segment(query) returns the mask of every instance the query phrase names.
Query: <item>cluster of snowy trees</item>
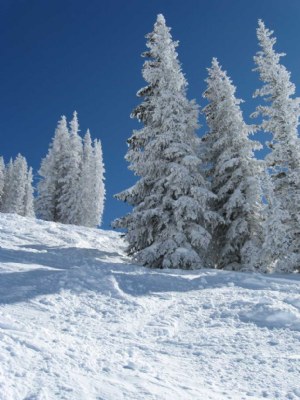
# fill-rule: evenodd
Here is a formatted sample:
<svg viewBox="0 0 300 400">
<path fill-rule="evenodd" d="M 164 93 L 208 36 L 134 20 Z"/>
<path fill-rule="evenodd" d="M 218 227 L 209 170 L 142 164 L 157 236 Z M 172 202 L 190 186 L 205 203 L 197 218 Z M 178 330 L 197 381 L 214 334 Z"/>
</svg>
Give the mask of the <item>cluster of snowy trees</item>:
<svg viewBox="0 0 300 400">
<path fill-rule="evenodd" d="M 137 92 L 142 101 L 131 114 L 143 124 L 142 129 L 134 131 L 128 141 L 129 147 L 126 157 L 130 168 L 139 178 L 134 186 L 120 193 L 115 197 L 132 205 L 132 212 L 114 222 L 114 227 L 125 228 L 129 254 L 133 255 L 136 261 L 149 267 L 190 268 L 210 267 L 265 272 L 280 271 L 291 272 L 300 271 L 300 143 L 297 130 L 300 110 L 300 100 L 293 97 L 295 90 L 288 71 L 280 62 L 281 55 L 274 50 L 275 39 L 261 20 L 258 25 L 257 34 L 260 49 L 254 59 L 263 86 L 254 93 L 255 97 L 262 97 L 264 104 L 257 107 L 252 117 L 262 116 L 262 122 L 254 126 L 245 124 L 240 106 L 241 101 L 235 97 L 235 88 L 231 80 L 215 58 L 208 69 L 207 88 L 202 96 L 208 101 L 203 111 L 209 131 L 200 139 L 197 135 L 199 109 L 195 102 L 188 100 L 186 94 L 187 82 L 182 72 L 176 51 L 178 43 L 173 40 L 164 18 L 160 13 L 151 33 L 147 35 L 147 51 L 142 54 L 146 59 L 143 68 L 143 76 L 148 85 Z M 265 160 L 256 160 L 254 152 L 263 146 L 249 137 L 255 131 L 265 131 L 272 134 L 272 140 L 267 144 L 270 150 Z"/>
<path fill-rule="evenodd" d="M 105 198 L 104 175 L 104 168 L 101 141 L 96 139 L 92 141 L 89 129 L 82 140 L 79 134 L 79 127 L 77 114 L 75 111 L 68 130 L 66 116 L 61 117 L 47 155 L 42 161 L 39 172 L 40 178 L 37 187 L 37 198 L 33 197 L 34 189 L 32 185 L 33 178 L 32 168 L 28 168 L 26 159 L 19 154 L 14 161 L 10 160 L 6 167 L 1 156 L 0 160 L 0 212 L 9 213 L 14 213 L 24 216 L 34 217 L 35 213 L 39 218 L 46 220 L 89 227 L 96 227 L 101 224 Z"/>
<path fill-rule="evenodd" d="M 34 217 L 34 205 L 32 181 L 33 180 L 32 169 L 28 167 L 26 159 L 20 154 L 18 154 L 14 161 L 12 158 L 6 166 L 3 159 L 4 158 L 0 157 L 0 212 L 7 213 L 15 213 L 21 215 L 21 216 Z"/>
<path fill-rule="evenodd" d="M 103 163 L 101 141 L 96 139 L 92 142 L 91 136 L 88 129 L 83 139 L 79 136 L 79 125 L 76 111 L 74 112 L 72 121 L 70 123 L 70 129 L 68 129 L 66 117 L 63 115 L 58 123 L 53 139 L 46 156 L 42 161 L 39 173 L 41 178 L 37 186 L 38 194 L 36 201 L 36 212 L 39 217 L 45 220 L 90 227 L 96 227 L 101 224 L 105 197 L 104 176 L 104 167 Z"/>
</svg>

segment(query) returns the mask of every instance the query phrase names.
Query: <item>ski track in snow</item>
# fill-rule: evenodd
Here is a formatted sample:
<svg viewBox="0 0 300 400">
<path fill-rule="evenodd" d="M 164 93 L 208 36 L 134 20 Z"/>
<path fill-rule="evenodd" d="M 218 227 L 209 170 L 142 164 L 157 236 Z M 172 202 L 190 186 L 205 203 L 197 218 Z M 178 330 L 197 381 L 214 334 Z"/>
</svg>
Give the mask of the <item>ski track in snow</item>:
<svg viewBox="0 0 300 400">
<path fill-rule="evenodd" d="M 117 233 L 63 225 L 1 214 L 0 221 L 0 400 L 128 400 L 149 399 L 153 400 L 242 399 L 300 399 L 300 277 L 296 275 L 270 276 L 210 270 L 185 271 L 175 270 L 150 270 L 132 265 L 124 253 L 124 243 Z"/>
</svg>

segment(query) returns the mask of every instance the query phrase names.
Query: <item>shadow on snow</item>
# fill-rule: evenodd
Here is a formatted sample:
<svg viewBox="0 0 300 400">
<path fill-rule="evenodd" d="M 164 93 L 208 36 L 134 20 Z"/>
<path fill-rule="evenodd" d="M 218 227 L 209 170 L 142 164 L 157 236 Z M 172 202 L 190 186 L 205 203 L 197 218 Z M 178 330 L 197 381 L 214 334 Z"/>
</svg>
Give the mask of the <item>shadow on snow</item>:
<svg viewBox="0 0 300 400">
<path fill-rule="evenodd" d="M 291 279 L 299 287 L 299 276 L 280 276 L 230 272 L 207 269 L 190 271 L 168 270 L 153 270 L 141 267 L 125 264 L 128 259 L 122 258 L 119 253 L 103 251 L 95 249 L 50 247 L 39 245 L 28 245 L 16 250 L 0 249 L 0 263 L 23 264 L 32 265 L 34 269 L 21 270 L 10 272 L 0 272 L 0 304 L 6 304 L 24 301 L 43 295 L 52 294 L 57 294 L 63 289 L 78 292 L 93 291 L 100 294 L 105 294 L 117 298 L 129 296 L 139 297 L 157 293 L 184 292 L 209 289 L 232 287 L 254 290 L 265 290 L 284 291 L 287 284 L 291 286 Z"/>
</svg>

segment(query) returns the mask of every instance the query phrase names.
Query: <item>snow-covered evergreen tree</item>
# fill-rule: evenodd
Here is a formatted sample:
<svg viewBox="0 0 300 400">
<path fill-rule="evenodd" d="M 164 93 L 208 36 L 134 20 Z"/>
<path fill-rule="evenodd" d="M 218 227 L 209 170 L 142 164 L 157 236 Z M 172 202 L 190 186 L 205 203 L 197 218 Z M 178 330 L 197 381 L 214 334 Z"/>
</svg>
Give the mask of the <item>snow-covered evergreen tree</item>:
<svg viewBox="0 0 300 400">
<path fill-rule="evenodd" d="M 103 175 L 104 171 L 103 167 L 101 145 L 99 150 L 99 143 L 93 147 L 89 130 L 85 136 L 84 145 L 79 134 L 79 127 L 77 113 L 74 112 L 69 133 L 66 117 L 61 117 L 47 155 L 42 161 L 39 172 L 41 179 L 38 185 L 38 196 L 36 202 L 36 209 L 39 217 L 46 220 L 70 224 L 81 225 L 92 227 L 98 226 L 101 222 L 103 210 L 103 203 L 105 195 L 103 179 Z"/>
<path fill-rule="evenodd" d="M 2 202 L 3 196 L 4 185 L 5 177 L 5 164 L 3 158 L 4 157 L 0 157 L 0 211 L 1 209 Z"/>
<path fill-rule="evenodd" d="M 215 57 L 212 62 L 212 66 L 208 69 L 207 88 L 203 95 L 210 103 L 203 109 L 209 130 L 203 139 L 205 146 L 205 159 L 207 167 L 207 174 L 212 186 L 212 191 L 217 197 L 214 203 L 214 210 L 224 219 L 214 228 L 212 244 L 210 251 L 214 264 L 219 268 L 226 268 L 238 270 L 255 268 L 254 257 L 262 243 L 262 193 L 260 179 L 262 175 L 262 162 L 254 159 L 254 150 L 259 149 L 262 145 L 249 139 L 249 135 L 253 132 L 254 128 L 245 124 L 240 107 L 241 101 L 234 96 L 236 90 L 227 74 L 221 68 Z"/>
<path fill-rule="evenodd" d="M 13 168 L 13 161 L 11 157 L 9 161 L 5 168 L 4 179 L 4 184 L 3 191 L 1 208 L 1 212 L 8 213 L 10 212 L 10 185 L 12 180 Z"/>
<path fill-rule="evenodd" d="M 187 83 L 181 70 L 176 51 L 177 43 L 172 40 L 170 29 L 166 25 L 164 18 L 160 13 L 154 26 L 154 31 L 147 35 L 147 51 L 142 55 L 148 59 L 144 63 L 143 76 L 148 85 L 137 93 L 144 101 L 133 111 L 132 116 L 142 122 L 145 127 L 134 132 L 128 141 L 129 147 L 126 157 L 131 169 L 140 178 L 134 186 L 117 195 L 118 199 L 125 201 L 133 206 L 132 212 L 120 219 L 115 221 L 114 226 L 127 229 L 126 238 L 129 244 L 128 253 L 133 254 L 137 262 L 150 267 L 168 268 L 199 268 L 206 265 L 205 255 L 211 236 L 207 229 L 216 214 L 209 212 L 208 204 L 214 196 L 209 189 L 208 185 L 200 171 L 201 161 L 197 155 L 199 142 L 194 133 L 197 127 L 198 109 L 194 102 L 188 101 L 186 97 Z"/>
<path fill-rule="evenodd" d="M 10 206 L 10 213 L 14 213 L 18 214 L 23 215 L 24 209 L 24 200 L 26 191 L 27 169 L 28 169 L 26 159 L 20 154 L 18 154 L 13 164 L 13 169 L 10 182 L 9 187 L 8 197 Z"/>
<path fill-rule="evenodd" d="M 257 34 L 260 50 L 254 58 L 256 68 L 264 85 L 254 93 L 254 97 L 261 96 L 267 104 L 257 107 L 254 117 L 260 115 L 264 118 L 261 126 L 263 130 L 272 134 L 272 139 L 269 145 L 271 151 L 266 158 L 267 167 L 271 172 L 276 203 L 285 216 L 281 221 L 287 226 L 283 229 L 276 230 L 278 235 L 282 232 L 286 232 L 285 237 L 278 238 L 278 242 L 286 240 L 286 233 L 290 239 L 289 250 L 289 266 L 286 260 L 286 255 L 282 254 L 287 270 L 300 270 L 300 153 L 300 141 L 298 135 L 298 128 L 300 112 L 300 99 L 293 97 L 295 93 L 295 86 L 290 79 L 290 74 L 280 62 L 280 58 L 285 54 L 276 53 L 274 49 L 276 38 L 272 36 L 273 32 L 267 29 L 260 19 Z"/>
<path fill-rule="evenodd" d="M 79 224 L 80 206 L 80 177 L 82 165 L 82 141 L 79 135 L 79 126 L 76 110 L 73 115 L 73 119 L 70 123 L 70 133 L 68 142 L 64 152 L 62 155 L 59 167 L 61 172 L 59 172 L 59 183 L 61 186 L 61 194 L 58 200 L 58 212 L 60 216 L 60 221 L 64 223 L 73 224 Z"/>
<path fill-rule="evenodd" d="M 81 203 L 80 210 L 80 225 L 91 227 L 96 227 L 101 224 L 102 218 L 105 194 L 104 183 L 104 170 L 101 145 L 100 141 L 95 140 L 93 146 L 89 129 L 84 137 L 83 152 L 83 158 L 80 182 L 80 199 Z"/>
<path fill-rule="evenodd" d="M 89 129 L 85 135 L 83 145 L 83 152 L 82 167 L 80 179 L 80 209 L 79 224 L 83 226 L 92 227 L 97 226 L 91 216 L 94 196 L 94 187 L 95 189 L 94 180 L 90 179 L 92 174 L 94 173 L 93 156 L 93 151 L 91 135 Z"/>
<path fill-rule="evenodd" d="M 260 269 L 261 272 L 292 272 L 292 267 L 295 262 L 295 255 L 289 251 L 291 239 L 286 222 L 289 215 L 278 200 L 274 193 L 273 183 L 269 173 L 265 173 L 264 191 L 264 195 L 267 201 L 267 204 L 264 210 L 264 242 L 261 251 L 257 253 L 259 259 Z"/>
<path fill-rule="evenodd" d="M 24 207 L 24 214 L 22 215 L 29 217 L 35 217 L 34 204 L 34 197 L 33 195 L 34 191 L 32 183 L 33 183 L 33 175 L 32 168 L 30 167 L 27 173 L 26 181 L 25 186 Z"/>
<path fill-rule="evenodd" d="M 21 155 L 19 153 L 14 162 L 11 160 L 6 168 L 5 175 L 5 179 L 3 193 L 3 199 L 1 209 L 2 212 L 9 213 L 15 213 L 24 216 L 34 216 L 32 204 L 33 201 L 32 174 L 31 168 L 28 172 L 27 160 Z"/>
<path fill-rule="evenodd" d="M 38 172 L 41 178 L 37 186 L 38 196 L 36 200 L 36 210 L 38 217 L 39 217 L 45 220 L 59 222 L 66 222 L 63 221 L 59 212 L 59 200 L 62 195 L 62 186 L 63 182 L 62 178 L 65 173 L 63 162 L 69 146 L 69 134 L 67 124 L 66 117 L 62 116 L 57 126 L 53 140 L 46 156 L 42 161 L 40 169 Z"/>
<path fill-rule="evenodd" d="M 104 208 L 105 194 L 106 194 L 104 182 L 104 174 L 105 170 L 103 160 L 102 146 L 100 140 L 94 140 L 93 155 L 92 159 L 94 168 L 94 173 L 90 176 L 92 177 L 91 181 L 94 182 L 94 204 L 91 208 L 92 212 L 92 216 L 91 220 L 93 221 L 94 226 L 101 225 Z"/>
</svg>

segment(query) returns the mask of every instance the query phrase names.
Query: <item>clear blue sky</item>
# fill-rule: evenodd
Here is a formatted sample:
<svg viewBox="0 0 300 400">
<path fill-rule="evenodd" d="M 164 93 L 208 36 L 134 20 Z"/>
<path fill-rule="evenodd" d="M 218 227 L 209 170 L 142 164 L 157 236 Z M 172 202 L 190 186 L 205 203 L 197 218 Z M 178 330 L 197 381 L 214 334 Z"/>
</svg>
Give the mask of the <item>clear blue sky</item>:
<svg viewBox="0 0 300 400">
<path fill-rule="evenodd" d="M 278 39 L 277 49 L 288 54 L 282 61 L 292 73 L 292 79 L 300 92 L 300 0 L 101 0 L 1 0 L 0 31 L 1 60 L 0 67 L 0 153 L 7 161 L 19 152 L 25 155 L 36 174 L 41 158 L 45 156 L 58 119 L 64 113 L 70 120 L 73 110 L 78 111 L 82 134 L 90 127 L 92 135 L 102 140 L 106 170 L 106 180 L 107 196 L 103 227 L 108 228 L 112 219 L 125 213 L 128 208 L 111 196 L 133 184 L 135 180 L 124 159 L 127 147 L 126 140 L 138 123 L 129 117 L 131 110 L 140 102 L 134 94 L 145 84 L 141 76 L 142 59 L 140 55 L 145 49 L 145 34 L 151 31 L 158 13 L 163 13 L 175 39 L 180 41 L 178 53 L 189 84 L 189 98 L 196 98 L 202 107 L 204 103 L 201 95 L 205 88 L 206 69 L 210 64 L 212 57 L 217 57 L 222 65 L 228 72 L 237 88 L 237 96 L 247 101 L 242 105 L 245 118 L 249 123 L 249 115 L 254 109 L 255 103 L 252 99 L 252 93 L 259 85 L 257 74 L 251 71 L 253 67 L 253 56 L 258 49 L 255 31 L 258 18 L 262 18 L 268 27 L 273 29 Z M 203 134 L 205 129 L 201 128 L 198 134 Z M 202 115 L 199 122 L 204 123 Z"/>
</svg>

